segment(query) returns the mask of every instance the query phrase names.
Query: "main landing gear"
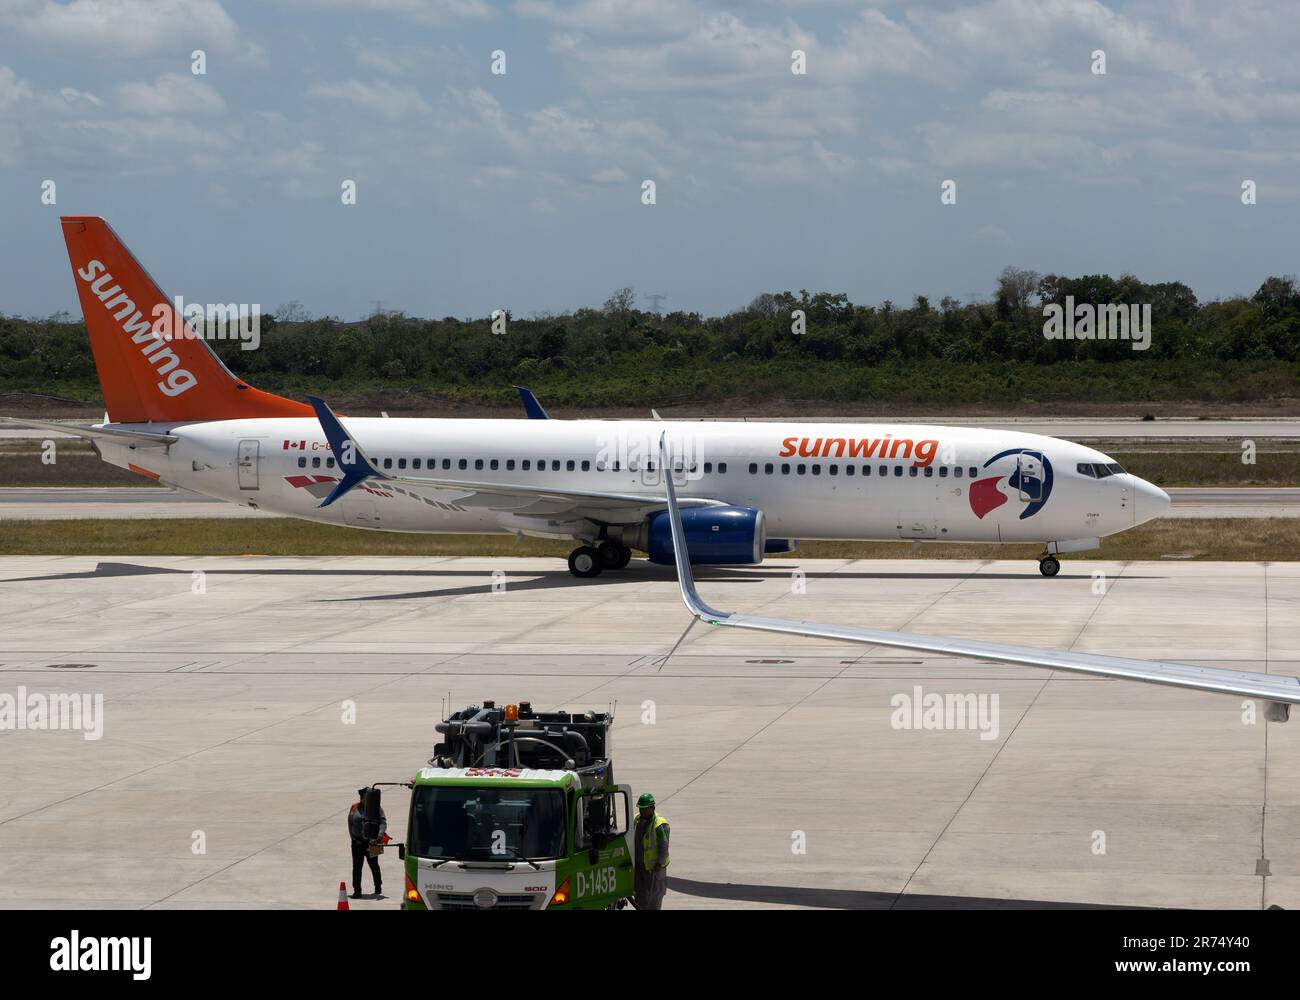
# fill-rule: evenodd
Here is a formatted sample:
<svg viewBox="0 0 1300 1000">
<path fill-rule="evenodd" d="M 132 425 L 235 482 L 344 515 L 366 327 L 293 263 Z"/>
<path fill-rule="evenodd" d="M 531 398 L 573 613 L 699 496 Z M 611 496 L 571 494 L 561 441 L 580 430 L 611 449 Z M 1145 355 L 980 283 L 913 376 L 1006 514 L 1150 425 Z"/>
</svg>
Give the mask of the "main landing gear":
<svg viewBox="0 0 1300 1000">
<path fill-rule="evenodd" d="M 1060 562 L 1053 554 L 1047 554 L 1040 558 L 1039 566 L 1040 572 L 1044 577 L 1054 577 L 1059 573 L 1060 567 Z"/>
<path fill-rule="evenodd" d="M 596 547 L 584 545 L 572 551 L 568 558 L 569 571 L 577 578 L 591 578 L 597 576 L 605 569 L 614 570 L 625 568 L 631 560 L 631 549 L 619 542 L 611 539 L 603 541 Z"/>
</svg>

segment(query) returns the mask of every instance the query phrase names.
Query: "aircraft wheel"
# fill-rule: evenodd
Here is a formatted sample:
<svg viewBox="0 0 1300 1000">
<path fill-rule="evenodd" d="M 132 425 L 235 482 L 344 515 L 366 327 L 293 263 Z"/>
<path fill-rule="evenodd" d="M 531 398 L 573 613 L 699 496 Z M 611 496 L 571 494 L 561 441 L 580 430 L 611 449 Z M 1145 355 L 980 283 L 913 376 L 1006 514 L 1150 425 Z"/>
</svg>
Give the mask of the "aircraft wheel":
<svg viewBox="0 0 1300 1000">
<path fill-rule="evenodd" d="M 589 546 L 582 546 L 572 551 L 567 559 L 570 572 L 576 577 L 583 578 L 591 578 L 599 575 L 603 568 L 599 552 L 596 548 Z"/>
<path fill-rule="evenodd" d="M 616 570 L 624 568 L 629 564 L 631 557 L 631 549 L 620 542 L 609 540 L 601 542 L 598 549 L 603 569 Z"/>
<path fill-rule="evenodd" d="M 1042 558 L 1039 565 L 1040 573 L 1046 577 L 1053 577 L 1057 575 L 1060 569 L 1060 561 L 1051 555 Z"/>
</svg>

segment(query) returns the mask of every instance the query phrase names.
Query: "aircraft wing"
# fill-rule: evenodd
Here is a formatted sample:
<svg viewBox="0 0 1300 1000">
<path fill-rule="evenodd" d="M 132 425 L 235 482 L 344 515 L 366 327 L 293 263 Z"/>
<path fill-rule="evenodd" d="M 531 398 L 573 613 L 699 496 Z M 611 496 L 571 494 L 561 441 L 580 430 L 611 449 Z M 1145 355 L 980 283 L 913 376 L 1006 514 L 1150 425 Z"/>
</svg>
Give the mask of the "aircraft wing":
<svg viewBox="0 0 1300 1000">
<path fill-rule="evenodd" d="M 100 427 L 21 418 L 5 417 L 4 421 L 9 424 L 61 433 L 93 440 L 99 439 L 145 447 L 162 447 L 176 442 L 178 438 L 174 435 L 121 429 Z"/>
<path fill-rule="evenodd" d="M 679 585 L 683 601 L 694 616 L 707 624 L 875 645 L 949 656 L 966 657 L 1214 692 L 1264 700 L 1269 721 L 1287 721 L 1291 704 L 1300 704 L 1300 678 L 1175 663 L 1042 649 L 977 641 L 765 617 L 713 609 L 703 602 L 696 590 L 690 567 L 675 489 L 670 480 L 666 483 L 669 515 Z M 661 461 L 667 455 L 661 434 Z"/>
<path fill-rule="evenodd" d="M 400 484 L 407 487 L 452 492 L 449 501 L 460 506 L 479 507 L 526 516 L 554 518 L 564 515 L 589 518 L 599 522 L 630 523 L 641 520 L 647 513 L 666 508 L 668 498 L 663 495 L 559 489 L 549 486 L 465 480 L 432 476 L 397 475 L 379 468 L 354 440 L 338 418 L 322 400 L 308 396 L 344 477 L 319 506 L 326 507 L 363 481 L 369 480 Z M 722 506 L 724 501 L 708 498 L 684 498 L 682 506 Z"/>
</svg>

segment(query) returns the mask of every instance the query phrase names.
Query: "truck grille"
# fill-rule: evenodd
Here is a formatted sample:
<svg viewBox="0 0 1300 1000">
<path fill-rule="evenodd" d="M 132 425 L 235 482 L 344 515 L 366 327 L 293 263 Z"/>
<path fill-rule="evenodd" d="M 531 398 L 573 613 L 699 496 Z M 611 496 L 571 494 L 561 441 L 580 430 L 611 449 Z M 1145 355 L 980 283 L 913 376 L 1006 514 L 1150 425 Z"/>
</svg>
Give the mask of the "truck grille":
<svg viewBox="0 0 1300 1000">
<path fill-rule="evenodd" d="M 475 902 L 475 893 L 451 893 L 441 892 L 436 894 L 437 908 L 444 910 L 478 910 L 483 909 L 524 910 L 536 908 L 540 897 L 533 894 L 497 894 L 494 903 L 485 907 Z"/>
</svg>

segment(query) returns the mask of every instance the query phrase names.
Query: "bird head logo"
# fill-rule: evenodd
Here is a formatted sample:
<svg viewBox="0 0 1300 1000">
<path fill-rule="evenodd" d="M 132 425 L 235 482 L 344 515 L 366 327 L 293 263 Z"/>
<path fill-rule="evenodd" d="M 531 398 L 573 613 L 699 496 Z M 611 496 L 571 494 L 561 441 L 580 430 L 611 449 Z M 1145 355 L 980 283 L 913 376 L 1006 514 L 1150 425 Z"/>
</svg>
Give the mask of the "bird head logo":
<svg viewBox="0 0 1300 1000">
<path fill-rule="evenodd" d="M 967 493 L 972 512 L 981 520 L 989 513 L 1009 501 L 1013 497 L 1000 487 L 1004 479 L 1006 485 L 1023 504 L 1019 519 L 1026 519 L 1037 513 L 1049 500 L 1053 483 L 1053 474 L 1051 462 L 1042 452 L 1028 449 L 1009 449 L 995 455 L 984 463 L 983 469 L 993 469 L 995 474 L 972 482 Z"/>
</svg>

